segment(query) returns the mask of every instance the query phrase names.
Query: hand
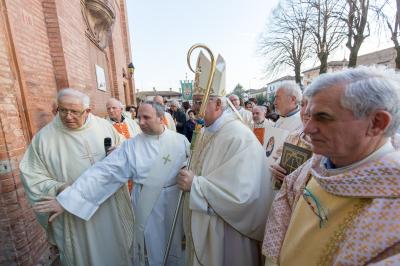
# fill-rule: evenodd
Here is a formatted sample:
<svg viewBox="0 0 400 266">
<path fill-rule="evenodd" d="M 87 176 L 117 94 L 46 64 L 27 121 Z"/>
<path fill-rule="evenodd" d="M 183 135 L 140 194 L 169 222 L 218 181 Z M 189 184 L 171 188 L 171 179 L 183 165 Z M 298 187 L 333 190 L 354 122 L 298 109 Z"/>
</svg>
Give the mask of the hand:
<svg viewBox="0 0 400 266">
<path fill-rule="evenodd" d="M 283 180 L 286 176 L 287 171 L 278 164 L 274 164 L 272 165 L 271 165 L 270 169 L 272 173 L 272 177 L 278 180 L 283 181 Z"/>
<path fill-rule="evenodd" d="M 44 196 L 42 199 L 44 200 L 39 202 L 35 204 L 34 203 L 33 209 L 35 212 L 40 213 L 47 213 L 51 214 L 49 218 L 49 222 L 51 222 L 58 216 L 64 212 L 64 210 L 55 197 L 49 196 Z"/>
<path fill-rule="evenodd" d="M 177 178 L 177 182 L 178 186 L 182 191 L 189 192 L 191 189 L 192 184 L 194 176 L 193 172 L 189 170 L 183 169 L 181 169 L 178 174 Z"/>
<path fill-rule="evenodd" d="M 110 153 L 116 149 L 116 146 L 111 146 L 111 147 L 107 149 L 106 155 L 107 157 Z"/>
</svg>

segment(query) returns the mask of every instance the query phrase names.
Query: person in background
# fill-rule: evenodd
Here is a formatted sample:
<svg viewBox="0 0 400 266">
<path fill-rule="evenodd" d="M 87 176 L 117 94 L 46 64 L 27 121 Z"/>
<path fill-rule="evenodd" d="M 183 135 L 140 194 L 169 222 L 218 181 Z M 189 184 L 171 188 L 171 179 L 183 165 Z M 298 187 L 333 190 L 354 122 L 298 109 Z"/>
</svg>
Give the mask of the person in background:
<svg viewBox="0 0 400 266">
<path fill-rule="evenodd" d="M 252 112 L 253 108 L 255 105 L 252 101 L 246 101 L 245 104 L 245 109 L 250 112 Z"/>
<path fill-rule="evenodd" d="M 186 120 L 189 120 L 189 112 L 191 109 L 190 103 L 187 101 L 186 101 L 182 103 L 183 111 L 184 111 L 186 116 Z"/>
<path fill-rule="evenodd" d="M 190 142 L 191 142 L 194 129 L 195 129 L 196 121 L 195 113 L 193 110 L 189 110 L 188 115 L 189 113 L 189 120 L 186 121 L 184 125 L 183 132 L 183 133 L 187 138 L 189 141 Z"/>
<path fill-rule="evenodd" d="M 179 108 L 179 104 L 178 101 L 174 100 L 170 102 L 170 108 L 172 112 L 172 116 L 175 122 L 176 127 L 176 131 L 181 134 L 183 134 L 183 130 L 184 124 L 186 121 L 186 117 L 184 112 Z"/>
<path fill-rule="evenodd" d="M 137 120 L 137 109 L 136 107 L 132 105 L 128 105 L 127 107 L 126 105 L 125 111 L 131 114 L 129 115 L 131 116 L 130 118 L 134 120 Z"/>
<path fill-rule="evenodd" d="M 175 122 L 171 115 L 166 109 L 165 103 L 163 97 L 159 95 L 158 95 L 154 97 L 153 100 L 163 106 L 164 110 L 163 123 L 169 129 L 173 131 L 176 131 L 176 127 Z"/>
<path fill-rule="evenodd" d="M 234 94 L 233 94 L 229 96 L 229 99 L 232 103 L 241 116 L 245 125 L 247 125 L 251 130 L 253 121 L 252 117 L 252 113 L 247 110 L 240 105 L 240 100 L 238 96 Z"/>
</svg>

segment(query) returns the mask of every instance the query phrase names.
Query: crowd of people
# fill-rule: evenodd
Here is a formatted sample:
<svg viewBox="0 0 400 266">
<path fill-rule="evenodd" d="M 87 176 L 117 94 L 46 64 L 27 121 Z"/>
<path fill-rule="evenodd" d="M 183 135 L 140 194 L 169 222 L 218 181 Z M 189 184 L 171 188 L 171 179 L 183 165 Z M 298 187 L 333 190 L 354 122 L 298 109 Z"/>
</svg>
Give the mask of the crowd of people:
<svg viewBox="0 0 400 266">
<path fill-rule="evenodd" d="M 400 76 L 392 70 L 373 67 L 358 67 L 319 76 L 304 91 L 294 82 L 283 82 L 275 92 L 274 109 L 279 118 L 272 120 L 270 108 L 250 101 L 241 104 L 238 95 L 226 95 L 224 82 L 215 80 L 201 122 L 198 116 L 205 92 L 204 71 L 197 73 L 192 105 L 175 101 L 167 102 L 159 95 L 138 105 L 124 107 L 119 100 L 112 98 L 105 105 L 108 115 L 105 120 L 91 113 L 89 96 L 71 88 L 59 91 L 54 119 L 35 135 L 20 164 L 24 187 L 39 222 L 46 231 L 49 242 L 58 248 L 62 265 L 162 265 L 172 224 L 177 223 L 166 265 L 400 265 L 400 161 L 398 129 L 400 125 Z M 197 63 L 201 69 L 210 68 L 210 61 L 201 53 Z M 180 192 L 183 192 L 183 208 L 174 221 L 174 215 Z M 299 163 L 289 168 L 282 162 L 292 155 L 289 161 Z M 200 133 L 191 139 L 197 126 L 202 126 Z M 284 152 L 290 146 L 293 153 Z M 310 154 L 304 160 L 301 154 Z M 281 143 L 276 140 L 285 135 Z"/>
</svg>

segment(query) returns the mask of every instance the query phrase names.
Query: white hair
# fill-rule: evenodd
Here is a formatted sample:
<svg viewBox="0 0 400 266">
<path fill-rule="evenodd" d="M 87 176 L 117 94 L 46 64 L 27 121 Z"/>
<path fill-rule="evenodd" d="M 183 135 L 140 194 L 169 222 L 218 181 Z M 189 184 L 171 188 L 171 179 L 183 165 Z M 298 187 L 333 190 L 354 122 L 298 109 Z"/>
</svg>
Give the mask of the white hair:
<svg viewBox="0 0 400 266">
<path fill-rule="evenodd" d="M 171 105 L 176 106 L 178 109 L 180 107 L 179 102 L 176 100 L 172 100 L 170 104 Z"/>
<path fill-rule="evenodd" d="M 232 97 L 236 98 L 234 99 L 240 100 L 239 96 L 235 94 L 231 94 L 230 96 L 229 94 L 229 98 Z"/>
<path fill-rule="evenodd" d="M 215 96 L 211 95 L 210 94 L 209 99 L 213 100 L 220 99 L 221 103 L 222 110 L 224 111 L 228 108 L 228 104 L 227 100 L 228 100 L 226 96 Z"/>
<path fill-rule="evenodd" d="M 400 124 L 400 76 L 394 70 L 390 70 L 384 67 L 378 67 L 374 66 L 370 67 L 360 66 L 360 67 L 348 69 L 338 72 L 324 74 L 320 76 L 311 83 L 304 93 L 307 97 L 311 98 L 318 93 L 324 90 L 337 86 L 343 86 L 344 92 L 340 100 L 341 106 L 351 111 L 356 118 L 362 118 L 377 110 L 384 110 L 390 113 L 392 117 L 390 124 L 385 132 L 385 136 L 392 136 L 396 131 Z"/>
<path fill-rule="evenodd" d="M 89 108 L 90 103 L 90 99 L 88 95 L 75 89 L 69 88 L 65 88 L 61 90 L 60 90 L 57 95 L 57 102 L 60 102 L 60 99 L 65 96 L 71 96 L 69 97 L 79 98 L 82 102 L 83 108 L 85 109 Z"/>
<path fill-rule="evenodd" d="M 111 102 L 111 101 L 115 101 L 122 110 L 124 108 L 124 104 L 123 106 L 122 102 L 115 98 L 110 98 L 107 102 L 107 104 Z"/>
<path fill-rule="evenodd" d="M 278 88 L 275 93 L 276 93 L 280 90 L 284 91 L 284 93 L 288 96 L 294 96 L 296 99 L 296 103 L 300 103 L 300 102 L 302 98 L 302 92 L 298 84 L 293 81 L 285 81 L 280 84 L 279 84 Z"/>
<path fill-rule="evenodd" d="M 265 106 L 261 106 L 257 105 L 253 107 L 253 111 L 255 109 L 259 109 L 263 112 L 266 113 L 267 112 L 267 108 Z"/>
</svg>

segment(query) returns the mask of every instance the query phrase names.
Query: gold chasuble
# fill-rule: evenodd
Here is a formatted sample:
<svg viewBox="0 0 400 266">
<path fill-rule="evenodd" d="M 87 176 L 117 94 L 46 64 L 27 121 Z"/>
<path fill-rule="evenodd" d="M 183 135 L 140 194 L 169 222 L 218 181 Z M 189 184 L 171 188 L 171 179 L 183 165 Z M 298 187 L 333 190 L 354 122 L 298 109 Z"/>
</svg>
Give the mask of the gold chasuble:
<svg viewBox="0 0 400 266">
<path fill-rule="evenodd" d="M 323 190 L 313 177 L 306 186 L 310 194 L 300 197 L 293 211 L 292 215 L 293 219 L 291 219 L 282 248 L 280 257 L 281 259 L 279 265 L 325 265 L 325 262 L 332 262 L 332 257 L 337 249 L 336 244 L 350 224 L 362 209 L 366 200 L 358 198 L 344 197 L 338 197 Z M 323 221 L 324 217 L 319 218 L 318 215 L 325 215 L 329 216 L 329 220 Z M 318 214 L 318 208 L 320 208 L 320 214 Z"/>
<path fill-rule="evenodd" d="M 266 257 L 266 265 L 368 265 L 379 262 L 375 265 L 400 265 L 400 236 L 399 232 L 400 216 L 400 153 L 395 151 L 389 141 L 364 159 L 351 165 L 340 168 L 334 168 L 328 159 L 319 155 L 315 155 L 306 163 L 285 178 L 283 185 L 273 202 L 266 226 L 263 248 L 263 253 Z"/>
</svg>

